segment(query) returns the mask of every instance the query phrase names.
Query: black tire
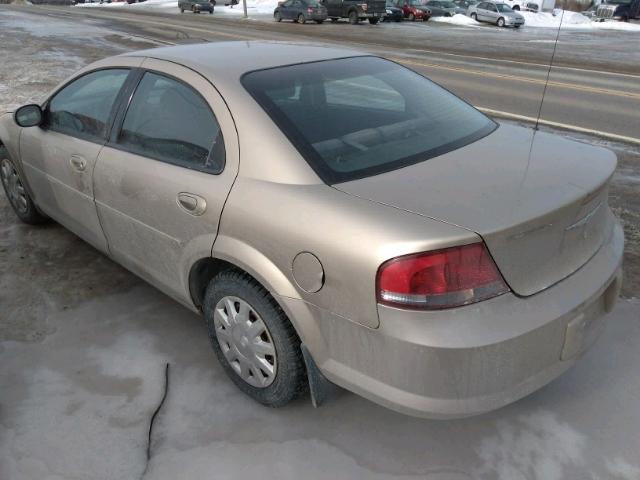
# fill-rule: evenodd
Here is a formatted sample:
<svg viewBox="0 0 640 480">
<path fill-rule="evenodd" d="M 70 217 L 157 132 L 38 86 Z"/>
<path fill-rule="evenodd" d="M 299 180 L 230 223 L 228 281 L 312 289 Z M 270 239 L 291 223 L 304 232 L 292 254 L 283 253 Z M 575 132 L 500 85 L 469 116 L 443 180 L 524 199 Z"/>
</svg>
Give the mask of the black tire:
<svg viewBox="0 0 640 480">
<path fill-rule="evenodd" d="M 515 11 L 520 11 L 520 7 L 519 5 L 515 5 L 512 9 Z"/>
<path fill-rule="evenodd" d="M 304 14 L 299 14 L 297 20 L 299 24 L 305 24 L 306 22 L 306 16 L 305 18 Z"/>
<path fill-rule="evenodd" d="M 416 18 L 414 14 L 412 13 L 410 13 L 407 18 L 409 19 L 407 20 L 414 22 Z"/>
<path fill-rule="evenodd" d="M 349 21 L 350 24 L 355 25 L 359 23 L 359 18 L 357 12 L 354 10 L 350 12 L 348 17 Z"/>
<path fill-rule="evenodd" d="M 17 217 L 24 223 L 34 225 L 45 223 L 50 219 L 39 211 L 28 192 L 24 188 L 24 184 L 20 175 L 12 162 L 8 157 L 6 150 L 0 146 L 0 169 L 4 169 L 0 173 L 1 182 L 7 199 Z M 25 205 L 19 206 L 16 199 L 11 196 L 9 192 L 8 179 L 5 183 L 4 167 L 12 169 L 11 174 L 15 174 L 23 189 L 25 190 L 23 195 L 25 200 Z"/>
<path fill-rule="evenodd" d="M 182 13 L 184 13 L 184 9 L 182 8 L 180 8 L 180 13 L 184 14 Z"/>
<path fill-rule="evenodd" d="M 369 22 L 371 25 L 375 25 L 379 22 L 379 18 L 375 17 L 371 17 L 373 18 L 369 18 Z"/>
<path fill-rule="evenodd" d="M 316 20 L 315 21 L 317 24 L 321 24 L 325 21 L 323 20 Z"/>
<path fill-rule="evenodd" d="M 497 21 L 496 24 L 498 27 L 503 27 L 505 26 L 505 22 L 504 18 L 500 17 Z"/>
<path fill-rule="evenodd" d="M 203 308 L 212 347 L 226 373 L 239 389 L 261 404 L 272 407 L 280 407 L 308 392 L 308 383 L 305 364 L 300 346 L 300 339 L 284 312 L 270 294 L 254 279 L 246 273 L 233 269 L 221 272 L 212 280 L 207 289 Z M 277 360 L 277 368 L 274 380 L 271 384 L 263 388 L 254 387 L 241 378 L 231 366 L 222 351 L 217 337 L 213 317 L 216 304 L 226 296 L 238 297 L 248 303 L 261 317 L 269 332 L 275 348 Z"/>
<path fill-rule="evenodd" d="M 332 23 L 337 23 L 339 19 L 334 17 L 330 19 Z"/>
<path fill-rule="evenodd" d="M 472 13 L 470 16 L 474 21 L 478 21 L 477 19 L 477 15 L 476 13 Z"/>
<path fill-rule="evenodd" d="M 282 19 L 281 15 L 279 11 L 276 11 L 274 14 L 274 20 L 277 22 L 281 22 L 282 20 Z"/>
<path fill-rule="evenodd" d="M 516 29 L 518 29 L 522 26 L 520 25 L 514 25 L 515 30 Z"/>
</svg>

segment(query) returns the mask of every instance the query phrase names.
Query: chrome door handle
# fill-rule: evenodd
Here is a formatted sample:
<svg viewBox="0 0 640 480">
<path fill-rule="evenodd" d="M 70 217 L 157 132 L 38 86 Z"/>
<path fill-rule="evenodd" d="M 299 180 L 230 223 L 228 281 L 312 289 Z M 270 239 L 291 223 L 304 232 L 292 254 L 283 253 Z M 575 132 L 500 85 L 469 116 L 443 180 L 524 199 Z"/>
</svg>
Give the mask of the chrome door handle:
<svg viewBox="0 0 640 480">
<path fill-rule="evenodd" d="M 72 155 L 69 160 L 71 167 L 75 170 L 79 172 L 83 172 L 86 169 L 87 163 L 85 159 L 77 155 Z"/>
<path fill-rule="evenodd" d="M 177 202 L 180 207 L 188 213 L 195 216 L 199 216 L 203 214 L 206 210 L 207 206 L 205 199 L 195 194 L 184 192 L 180 192 L 177 197 Z"/>
</svg>

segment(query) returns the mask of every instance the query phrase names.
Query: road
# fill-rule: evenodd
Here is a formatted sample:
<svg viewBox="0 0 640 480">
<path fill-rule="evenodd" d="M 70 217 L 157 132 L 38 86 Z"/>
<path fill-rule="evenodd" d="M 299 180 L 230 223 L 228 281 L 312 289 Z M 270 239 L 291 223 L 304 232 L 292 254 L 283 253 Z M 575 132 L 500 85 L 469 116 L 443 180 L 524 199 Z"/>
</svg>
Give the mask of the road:
<svg viewBox="0 0 640 480">
<path fill-rule="evenodd" d="M 337 44 L 378 54 L 402 63 L 422 73 L 492 115 L 527 121 L 535 120 L 541 110 L 541 123 L 560 128 L 598 134 L 609 139 L 640 144 L 640 47 L 640 35 L 627 32 L 596 32 L 562 31 L 542 108 L 541 102 L 556 31 L 544 28 L 531 28 L 518 31 L 490 27 L 470 28 L 439 24 L 433 22 L 351 26 L 345 23 L 316 25 L 278 24 L 263 16 L 251 21 L 230 17 L 179 15 L 152 10 L 92 9 L 52 7 L 21 7 L 11 6 L 11 10 L 102 25 L 111 29 L 169 44 L 204 41 L 241 40 L 311 41 Z"/>
</svg>

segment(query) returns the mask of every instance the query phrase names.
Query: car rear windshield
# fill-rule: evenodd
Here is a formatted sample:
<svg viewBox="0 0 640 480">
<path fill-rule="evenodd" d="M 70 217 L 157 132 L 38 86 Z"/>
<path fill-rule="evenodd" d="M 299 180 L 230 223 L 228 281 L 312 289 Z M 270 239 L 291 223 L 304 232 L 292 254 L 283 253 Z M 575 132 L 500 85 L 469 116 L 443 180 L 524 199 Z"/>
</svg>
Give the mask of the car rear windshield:
<svg viewBox="0 0 640 480">
<path fill-rule="evenodd" d="M 333 184 L 379 174 L 423 161 L 469 144 L 487 135 L 497 127 L 493 121 L 454 95 L 422 76 L 395 63 L 376 57 L 364 56 L 307 63 L 251 72 L 243 76 L 242 83 L 308 162 L 325 183 Z"/>
</svg>

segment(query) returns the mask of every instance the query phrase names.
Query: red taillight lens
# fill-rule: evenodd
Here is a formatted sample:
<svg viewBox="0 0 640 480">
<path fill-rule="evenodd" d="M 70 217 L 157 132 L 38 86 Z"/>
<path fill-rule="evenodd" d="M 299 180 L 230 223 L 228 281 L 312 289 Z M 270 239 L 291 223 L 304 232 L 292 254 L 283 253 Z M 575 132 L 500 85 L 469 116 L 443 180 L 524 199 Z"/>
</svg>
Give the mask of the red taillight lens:
<svg viewBox="0 0 640 480">
<path fill-rule="evenodd" d="M 499 295 L 509 290 L 483 242 L 473 244 L 394 258 L 382 264 L 378 271 L 377 284 L 378 302 L 389 306 L 429 309 L 444 309 L 473 303 Z"/>
</svg>

